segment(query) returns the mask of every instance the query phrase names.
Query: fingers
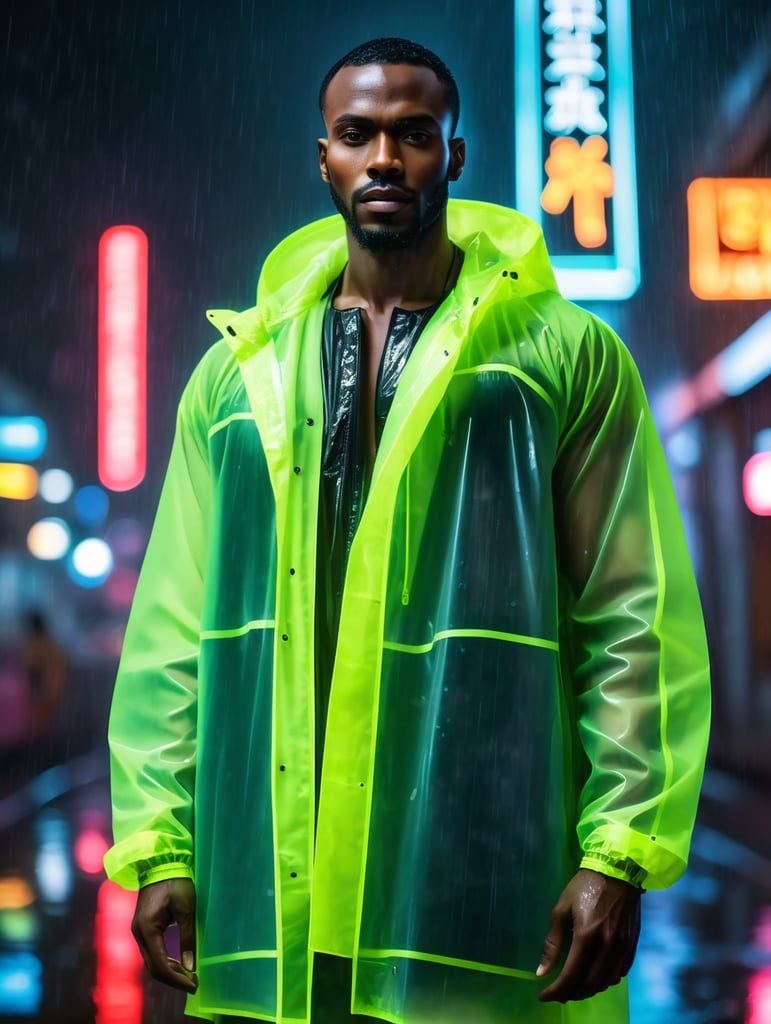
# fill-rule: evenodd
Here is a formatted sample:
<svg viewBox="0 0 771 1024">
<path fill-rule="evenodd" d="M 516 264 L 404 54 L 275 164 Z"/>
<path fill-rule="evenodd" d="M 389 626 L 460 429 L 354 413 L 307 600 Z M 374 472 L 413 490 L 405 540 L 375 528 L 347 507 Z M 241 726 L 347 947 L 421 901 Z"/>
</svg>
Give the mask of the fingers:
<svg viewBox="0 0 771 1024">
<path fill-rule="evenodd" d="M 158 981 L 191 993 L 196 991 L 199 982 L 193 972 L 195 964 L 195 890 L 189 879 L 171 879 L 149 885 L 139 891 L 132 927 L 132 931 L 149 972 Z M 164 937 L 165 930 L 174 922 L 179 923 L 182 963 L 169 956 Z"/>
<path fill-rule="evenodd" d="M 565 964 L 556 979 L 539 993 L 539 1000 L 564 1002 L 588 998 L 616 984 L 628 973 L 634 959 L 640 926 L 640 892 L 625 882 L 582 869 L 571 881 L 563 892 L 552 916 L 552 930 L 547 937 L 547 945 L 551 948 L 550 938 L 555 928 L 555 919 L 571 922 L 573 934 Z M 541 976 L 556 965 L 556 957 L 547 956 L 546 947 L 537 975 Z"/>
<path fill-rule="evenodd" d="M 620 982 L 631 968 L 636 948 L 636 936 L 625 941 L 617 934 L 608 934 L 598 928 L 582 932 L 574 932 L 568 956 L 562 970 L 553 983 L 541 991 L 539 997 L 541 1001 L 564 1002 L 589 998 Z"/>
<path fill-rule="evenodd" d="M 594 958 L 594 944 L 590 937 L 580 935 L 574 932 L 568 956 L 564 965 L 557 978 L 546 988 L 540 992 L 539 999 L 543 1002 L 551 1001 L 564 1002 L 569 1000 L 583 998 L 580 994 L 588 969 Z"/>
<path fill-rule="evenodd" d="M 547 974 L 555 968 L 564 942 L 565 931 L 567 927 L 567 916 L 558 903 L 552 912 L 550 929 L 545 938 L 539 964 L 536 973 L 537 978 Z"/>
<path fill-rule="evenodd" d="M 169 956 L 161 931 L 146 926 L 144 927 L 132 927 L 132 931 L 142 954 L 146 967 L 154 979 L 168 985 L 191 993 L 197 990 L 197 980 L 192 973 L 187 972 L 179 962 Z"/>
<path fill-rule="evenodd" d="M 628 971 L 628 966 L 625 970 L 625 963 L 629 960 L 627 948 L 617 949 L 605 947 L 598 951 L 590 968 L 585 975 L 572 998 L 577 999 L 589 998 L 619 983 Z"/>
<path fill-rule="evenodd" d="M 178 919 L 181 960 L 182 965 L 185 970 L 191 973 L 195 971 L 196 963 L 196 948 L 195 913 L 186 913 L 180 915 Z"/>
</svg>

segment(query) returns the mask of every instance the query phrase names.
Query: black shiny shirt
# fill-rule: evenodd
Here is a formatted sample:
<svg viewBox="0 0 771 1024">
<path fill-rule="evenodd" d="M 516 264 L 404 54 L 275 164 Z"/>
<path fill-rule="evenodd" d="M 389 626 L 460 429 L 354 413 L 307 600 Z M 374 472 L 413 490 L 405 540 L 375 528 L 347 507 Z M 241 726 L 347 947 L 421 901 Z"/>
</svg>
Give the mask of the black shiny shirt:
<svg viewBox="0 0 771 1024">
<path fill-rule="evenodd" d="M 321 755 L 345 572 L 348 555 L 367 495 L 370 472 L 360 382 L 362 363 L 362 315 L 359 307 L 339 310 L 333 307 L 331 291 L 323 325 L 322 352 L 322 375 L 324 398 L 324 426 L 317 545 L 316 643 L 317 753 Z M 379 443 L 402 371 L 423 329 L 437 308 L 437 304 L 418 310 L 393 309 L 378 373 L 375 400 L 375 443 Z"/>
</svg>

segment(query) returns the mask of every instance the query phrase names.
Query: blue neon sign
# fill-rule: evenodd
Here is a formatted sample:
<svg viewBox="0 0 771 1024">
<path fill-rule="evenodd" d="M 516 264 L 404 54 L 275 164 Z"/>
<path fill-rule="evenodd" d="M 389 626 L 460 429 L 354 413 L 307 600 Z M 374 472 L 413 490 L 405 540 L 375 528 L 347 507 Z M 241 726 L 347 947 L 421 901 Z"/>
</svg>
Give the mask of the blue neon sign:
<svg viewBox="0 0 771 1024">
<path fill-rule="evenodd" d="M 516 138 L 516 200 L 518 209 L 538 222 L 543 229 L 560 288 L 567 297 L 578 299 L 625 299 L 639 287 L 640 274 L 629 0 L 616 0 L 603 6 L 598 0 L 515 0 Z"/>
</svg>

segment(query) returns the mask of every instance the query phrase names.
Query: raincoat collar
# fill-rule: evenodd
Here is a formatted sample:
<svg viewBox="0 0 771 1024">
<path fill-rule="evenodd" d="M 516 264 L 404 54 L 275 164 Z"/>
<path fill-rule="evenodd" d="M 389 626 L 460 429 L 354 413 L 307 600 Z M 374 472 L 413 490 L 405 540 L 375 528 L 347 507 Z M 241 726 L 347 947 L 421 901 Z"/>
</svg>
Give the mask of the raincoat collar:
<svg viewBox="0 0 771 1024">
<path fill-rule="evenodd" d="M 347 261 L 347 247 L 344 220 L 337 214 L 309 224 L 287 236 L 267 257 L 258 282 L 256 306 L 241 313 L 225 310 L 209 310 L 208 317 L 219 328 L 239 359 L 247 358 L 266 343 L 272 331 L 280 324 L 302 313 L 319 301 L 342 272 Z M 459 307 L 482 301 L 503 276 L 510 276 L 517 281 L 519 295 L 558 291 L 541 230 L 536 223 L 515 210 L 474 200 L 458 199 L 448 202 L 448 230 L 450 237 L 465 253 L 464 263 L 454 290 Z"/>
</svg>

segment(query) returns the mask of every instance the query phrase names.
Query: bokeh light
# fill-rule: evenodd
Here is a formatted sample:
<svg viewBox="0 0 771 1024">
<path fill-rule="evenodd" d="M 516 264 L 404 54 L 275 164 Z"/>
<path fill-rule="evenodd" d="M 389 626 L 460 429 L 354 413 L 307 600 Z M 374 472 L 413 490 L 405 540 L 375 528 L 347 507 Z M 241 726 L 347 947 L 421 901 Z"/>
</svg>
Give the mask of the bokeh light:
<svg viewBox="0 0 771 1024">
<path fill-rule="evenodd" d="M 766 428 L 757 432 L 754 441 L 754 448 L 755 452 L 766 452 L 771 451 L 771 428 Z"/>
<path fill-rule="evenodd" d="M 69 526 L 63 519 L 56 517 L 47 517 L 36 522 L 29 530 L 27 536 L 27 545 L 30 552 L 34 557 L 43 560 L 56 560 L 62 558 L 69 549 L 71 541 L 71 534 Z"/>
<path fill-rule="evenodd" d="M 17 909 L 29 906 L 33 903 L 35 898 L 33 890 L 30 884 L 26 879 L 16 876 L 7 876 L 0 879 L 0 909 Z"/>
<path fill-rule="evenodd" d="M 100 830 L 90 827 L 80 832 L 75 842 L 73 853 L 75 862 L 80 870 L 89 875 L 101 874 L 103 870 L 103 858 L 110 845 Z"/>
<path fill-rule="evenodd" d="M 97 526 L 105 520 L 109 510 L 109 497 L 104 489 L 95 485 L 88 485 L 79 489 L 75 496 L 75 513 L 78 521 L 87 526 Z"/>
<path fill-rule="evenodd" d="M 39 916 L 31 908 L 26 907 L 17 909 L 0 909 L 0 941 L 15 944 L 29 944 L 37 940 L 40 930 Z"/>
<path fill-rule="evenodd" d="M 0 466 L 0 497 L 18 500 L 28 500 L 36 495 L 38 487 L 38 472 L 32 467 L 23 463 L 2 462 Z"/>
<path fill-rule="evenodd" d="M 756 972 L 750 979 L 748 987 L 748 1013 L 745 1019 L 747 1024 L 767 1024 L 771 1019 L 771 969 L 767 967 Z"/>
<path fill-rule="evenodd" d="M 32 416 L 20 416 L 12 417 L 2 416 L 0 420 L 0 459 L 13 459 L 34 460 L 44 453 L 47 441 L 47 430 L 44 421 L 38 417 Z"/>
<path fill-rule="evenodd" d="M 42 964 L 38 957 L 29 951 L 0 952 L 0 1001 L 4 1016 L 12 1016 L 33 1017 L 39 1009 L 42 998 Z"/>
<path fill-rule="evenodd" d="M 744 499 L 747 506 L 754 514 L 761 516 L 771 516 L 771 451 L 761 451 L 752 456 L 745 464 L 742 483 Z"/>
<path fill-rule="evenodd" d="M 59 504 L 67 501 L 73 492 L 74 484 L 72 476 L 65 470 L 53 468 L 41 473 L 39 481 L 39 494 L 46 501 L 53 504 Z"/>
<path fill-rule="evenodd" d="M 98 538 L 88 538 L 80 542 L 73 550 L 68 568 L 71 577 L 74 582 L 83 587 L 94 587 L 100 585 L 108 576 L 113 566 L 113 556 L 110 547 L 102 540 Z"/>
<path fill-rule="evenodd" d="M 67 821 L 62 813 L 54 809 L 48 809 L 40 814 L 35 824 L 37 847 L 35 858 L 35 872 L 39 891 L 42 898 L 48 906 L 49 911 L 55 908 L 63 910 L 72 895 L 73 876 L 70 851 L 70 829 Z"/>
</svg>

